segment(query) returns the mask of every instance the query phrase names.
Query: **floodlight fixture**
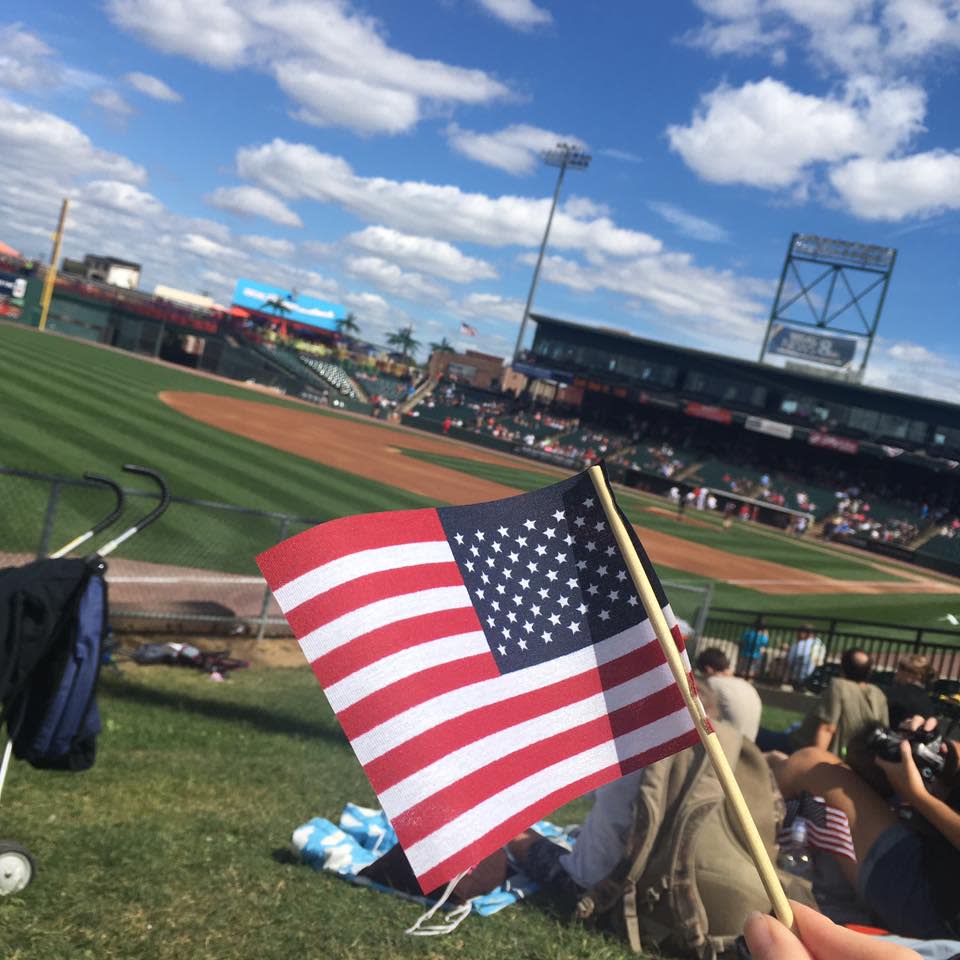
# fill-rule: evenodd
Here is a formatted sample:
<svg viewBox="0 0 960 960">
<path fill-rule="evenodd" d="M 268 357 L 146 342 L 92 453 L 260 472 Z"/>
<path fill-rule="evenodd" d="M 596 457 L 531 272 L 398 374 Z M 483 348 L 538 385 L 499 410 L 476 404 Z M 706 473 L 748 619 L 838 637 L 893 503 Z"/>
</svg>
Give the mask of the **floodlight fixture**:
<svg viewBox="0 0 960 960">
<path fill-rule="evenodd" d="M 560 168 L 545 229 L 534 271 L 515 347 L 513 359 L 515 364 L 519 356 L 534 297 L 554 215 L 566 169 L 585 170 L 593 159 L 578 145 L 559 141 L 554 148 L 542 151 L 541 158 L 546 165 Z"/>
</svg>

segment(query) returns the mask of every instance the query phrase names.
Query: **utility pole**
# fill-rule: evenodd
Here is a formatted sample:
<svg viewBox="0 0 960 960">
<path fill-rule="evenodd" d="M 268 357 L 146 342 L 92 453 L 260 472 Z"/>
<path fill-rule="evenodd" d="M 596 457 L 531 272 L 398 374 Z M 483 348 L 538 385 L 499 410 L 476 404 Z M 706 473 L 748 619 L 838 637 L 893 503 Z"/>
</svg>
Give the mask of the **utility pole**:
<svg viewBox="0 0 960 960">
<path fill-rule="evenodd" d="M 54 237 L 54 242 L 51 257 L 51 261 L 46 273 L 41 298 L 41 311 L 39 323 L 39 328 L 42 332 L 45 328 L 57 273 L 57 264 L 59 260 L 65 222 L 69 207 L 69 199 L 65 198 L 62 203 L 58 224 Z"/>
<path fill-rule="evenodd" d="M 589 166 L 592 157 L 575 145 L 561 142 L 555 148 L 542 152 L 541 157 L 545 165 L 558 167 L 559 171 L 549 214 L 539 252 L 514 351 L 513 360 L 515 364 L 519 356 L 525 332 L 539 279 L 539 274 L 547 245 L 550 231 L 564 176 L 567 168 L 583 170 Z"/>
</svg>

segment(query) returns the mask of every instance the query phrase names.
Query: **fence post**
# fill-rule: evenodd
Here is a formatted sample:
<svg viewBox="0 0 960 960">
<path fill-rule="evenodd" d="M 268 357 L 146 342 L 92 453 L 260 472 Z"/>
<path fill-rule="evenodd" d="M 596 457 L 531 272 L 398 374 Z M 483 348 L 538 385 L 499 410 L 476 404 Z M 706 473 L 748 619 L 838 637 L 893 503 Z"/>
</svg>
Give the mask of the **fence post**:
<svg viewBox="0 0 960 960">
<path fill-rule="evenodd" d="M 924 632 L 923 628 L 917 628 L 913 646 L 915 653 L 919 653 L 921 648 L 922 640 Z"/>
<path fill-rule="evenodd" d="M 55 516 L 59 500 L 60 490 L 62 485 L 60 481 L 54 480 L 51 485 L 51 489 L 46 510 L 40 541 L 37 553 L 37 560 L 46 557 L 49 552 L 50 539 L 52 535 Z"/>
<path fill-rule="evenodd" d="M 269 586 L 265 586 L 264 593 L 259 619 L 258 629 L 256 639 L 258 642 L 264 638 L 266 622 L 271 596 L 271 592 Z M 289 524 L 289 517 L 284 516 L 280 523 L 278 542 L 282 542 L 287 536 Z"/>
</svg>

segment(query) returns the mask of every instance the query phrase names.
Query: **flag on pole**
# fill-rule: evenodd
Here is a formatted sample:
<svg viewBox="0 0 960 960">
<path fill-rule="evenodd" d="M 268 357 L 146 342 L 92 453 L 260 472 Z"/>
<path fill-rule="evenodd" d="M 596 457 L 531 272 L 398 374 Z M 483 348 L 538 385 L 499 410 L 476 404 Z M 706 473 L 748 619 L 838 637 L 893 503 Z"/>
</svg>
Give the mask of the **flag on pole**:
<svg viewBox="0 0 960 960">
<path fill-rule="evenodd" d="M 473 337 L 477 335 L 477 331 L 475 327 L 465 322 L 461 322 L 460 328 L 460 332 L 465 335 Z"/>
<path fill-rule="evenodd" d="M 257 560 L 369 779 L 425 893 L 450 880 L 558 806 L 610 781 L 695 743 L 699 736 L 623 561 L 588 472 L 544 489 L 499 501 L 468 506 L 372 514 L 332 520 L 281 543 Z M 635 544 L 679 648 L 683 642 L 658 580 L 637 540 Z"/>
</svg>

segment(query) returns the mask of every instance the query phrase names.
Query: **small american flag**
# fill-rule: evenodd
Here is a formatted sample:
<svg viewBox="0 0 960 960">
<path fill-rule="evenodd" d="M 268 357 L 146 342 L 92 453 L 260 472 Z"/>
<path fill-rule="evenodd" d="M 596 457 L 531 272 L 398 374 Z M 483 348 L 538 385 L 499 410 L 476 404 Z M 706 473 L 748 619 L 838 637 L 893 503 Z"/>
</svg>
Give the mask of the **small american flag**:
<svg viewBox="0 0 960 960">
<path fill-rule="evenodd" d="M 778 843 L 783 844 L 790 841 L 792 823 L 797 819 L 804 819 L 807 825 L 807 843 L 812 848 L 835 854 L 856 862 L 857 858 L 847 816 L 842 810 L 827 803 L 823 797 L 814 796 L 807 792 L 802 792 L 797 796 L 786 801 L 786 814 L 778 838 Z"/>
<path fill-rule="evenodd" d="M 475 327 L 465 322 L 461 322 L 460 328 L 460 332 L 465 335 L 473 337 L 477 335 L 477 331 Z"/>
<path fill-rule="evenodd" d="M 697 742 L 696 730 L 617 547 L 588 472 L 542 490 L 488 504 L 363 515 L 330 521 L 282 543 L 257 560 L 367 775 L 424 891 L 432 890 L 484 858 L 547 813 L 590 790 Z M 679 648 L 683 643 L 658 580 L 637 540 L 636 545 Z"/>
</svg>

